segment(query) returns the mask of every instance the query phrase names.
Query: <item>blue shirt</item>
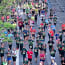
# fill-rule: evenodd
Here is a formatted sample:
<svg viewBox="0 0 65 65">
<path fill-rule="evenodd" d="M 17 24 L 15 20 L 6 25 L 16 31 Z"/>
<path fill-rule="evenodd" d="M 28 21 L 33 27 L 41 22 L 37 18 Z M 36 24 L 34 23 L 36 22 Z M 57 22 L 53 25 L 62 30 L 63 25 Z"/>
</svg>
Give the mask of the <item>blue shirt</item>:
<svg viewBox="0 0 65 65">
<path fill-rule="evenodd" d="M 26 35 L 28 31 L 27 30 L 23 30 L 23 31 Z"/>
<path fill-rule="evenodd" d="M 56 36 L 56 41 L 59 37 L 59 34 L 54 35 Z"/>
<path fill-rule="evenodd" d="M 12 34 L 8 34 L 8 36 L 9 38 L 13 36 Z"/>
<path fill-rule="evenodd" d="M 46 23 L 48 24 L 48 19 L 46 19 L 45 22 Z"/>
<path fill-rule="evenodd" d="M 40 12 L 43 14 L 46 12 L 43 10 Z"/>
<path fill-rule="evenodd" d="M 51 25 L 51 27 L 54 31 L 55 29 L 55 25 Z"/>
</svg>

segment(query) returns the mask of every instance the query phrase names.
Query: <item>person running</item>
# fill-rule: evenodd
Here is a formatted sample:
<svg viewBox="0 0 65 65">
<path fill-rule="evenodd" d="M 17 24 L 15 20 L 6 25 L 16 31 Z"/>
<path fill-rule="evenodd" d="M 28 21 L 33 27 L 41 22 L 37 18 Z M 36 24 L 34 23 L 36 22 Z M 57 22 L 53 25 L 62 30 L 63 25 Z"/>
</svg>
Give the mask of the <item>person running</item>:
<svg viewBox="0 0 65 65">
<path fill-rule="evenodd" d="M 53 47 L 54 42 L 51 37 L 49 41 L 48 42 L 50 52 L 51 51 Z"/>
<path fill-rule="evenodd" d="M 55 55 L 56 51 L 53 47 L 51 51 L 50 50 L 51 60 L 53 60 L 51 59 L 55 60 Z"/>
<path fill-rule="evenodd" d="M 29 44 L 29 48 L 32 49 L 33 49 L 33 42 L 34 42 L 31 38 L 28 40 Z"/>
<path fill-rule="evenodd" d="M 65 58 L 63 56 L 61 59 L 61 64 L 64 65 L 65 65 Z"/>
<path fill-rule="evenodd" d="M 27 39 L 28 33 L 28 29 L 27 31 L 26 26 L 23 31 L 24 39 L 25 41 Z"/>
<path fill-rule="evenodd" d="M 40 56 L 40 62 L 42 62 L 42 64 L 40 65 L 44 65 L 45 59 L 45 52 L 43 51 L 41 51 Z"/>
<path fill-rule="evenodd" d="M 34 49 L 35 61 L 36 62 L 37 62 L 38 52 L 38 46 L 36 45 Z"/>
<path fill-rule="evenodd" d="M 1 62 L 3 62 L 4 56 L 4 48 L 5 50 L 4 45 L 2 42 L 1 45 L 0 50 Z"/>
<path fill-rule="evenodd" d="M 7 65 L 7 60 L 5 58 L 2 64 L 3 65 Z"/>
<path fill-rule="evenodd" d="M 53 18 L 54 25 L 56 26 L 57 20 L 56 14 Z"/>
<path fill-rule="evenodd" d="M 15 41 L 16 39 L 16 48 L 19 49 L 19 45 L 20 39 L 18 32 L 16 35 Z"/>
<path fill-rule="evenodd" d="M 51 63 L 51 65 L 57 65 L 57 64 L 52 58 Z"/>
<path fill-rule="evenodd" d="M 23 25 L 24 27 L 23 23 L 24 22 L 20 19 L 19 18 L 18 25 L 21 32 L 22 30 Z"/>
<path fill-rule="evenodd" d="M 50 12 L 50 18 L 52 21 L 53 15 L 53 9 L 51 7 Z"/>
<path fill-rule="evenodd" d="M 53 24 L 52 23 L 51 28 L 55 34 L 56 26 Z"/>
<path fill-rule="evenodd" d="M 28 61 L 26 57 L 23 62 L 23 65 L 28 65 Z"/>
<path fill-rule="evenodd" d="M 8 45 L 11 51 L 12 47 L 12 38 L 10 37 L 8 41 Z"/>
<path fill-rule="evenodd" d="M 61 30 L 59 30 L 59 37 L 61 44 L 62 42 L 62 36 L 63 34 Z"/>
<path fill-rule="evenodd" d="M 13 48 L 12 53 L 13 64 L 16 65 L 16 50 L 17 49 Z"/>
<path fill-rule="evenodd" d="M 22 51 L 22 53 L 21 53 L 23 56 L 23 62 L 26 57 L 27 49 L 26 50 L 25 46 L 23 46 Z"/>
<path fill-rule="evenodd" d="M 40 55 L 40 51 L 41 53 L 43 43 L 40 42 L 40 39 L 38 44 L 39 52 Z"/>
<path fill-rule="evenodd" d="M 12 52 L 11 52 L 10 48 L 8 48 L 7 57 L 8 64 L 11 65 L 11 60 L 12 60 L 11 56 Z"/>
<path fill-rule="evenodd" d="M 23 47 L 24 41 L 22 38 L 23 37 L 20 37 L 20 50 L 21 52 Z"/>
<path fill-rule="evenodd" d="M 28 58 L 28 65 L 30 65 L 32 61 L 32 57 L 33 53 L 31 49 L 30 48 L 28 52 L 27 50 Z"/>
</svg>

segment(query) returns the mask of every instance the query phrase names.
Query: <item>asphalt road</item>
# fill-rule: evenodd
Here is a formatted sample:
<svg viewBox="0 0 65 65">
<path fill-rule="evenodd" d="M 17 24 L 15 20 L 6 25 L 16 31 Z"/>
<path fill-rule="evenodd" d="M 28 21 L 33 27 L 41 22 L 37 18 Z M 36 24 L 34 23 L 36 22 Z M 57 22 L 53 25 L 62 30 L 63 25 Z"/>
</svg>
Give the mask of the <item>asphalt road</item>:
<svg viewBox="0 0 65 65">
<path fill-rule="evenodd" d="M 56 14 L 58 18 L 57 22 L 56 31 L 57 33 L 58 29 L 62 28 L 61 27 L 61 23 L 65 23 L 65 17 L 64 19 L 65 13 L 65 0 L 48 0 L 48 5 L 49 3 L 48 8 L 49 6 L 47 17 L 49 16 L 49 9 L 51 8 L 55 8 L 56 10 L 55 14 Z M 45 32 L 46 32 L 45 42 L 47 45 L 47 49 L 45 50 L 47 50 L 46 54 L 46 58 L 45 65 L 50 65 L 51 61 L 49 49 L 47 42 L 48 42 L 48 37 L 47 28 Z M 59 61 L 61 61 L 58 50 L 56 44 L 56 40 L 54 38 L 55 45 L 54 43 L 54 47 L 56 50 L 56 56 L 55 60 L 57 64 L 57 65 L 61 65 L 61 62 Z M 19 65 L 22 65 L 22 61 L 23 62 L 21 53 L 19 51 Z M 38 62 L 36 64 L 34 60 L 34 54 L 33 57 L 32 65 L 39 65 L 39 55 L 38 58 Z M 13 44 L 12 48 L 14 48 L 15 47 L 16 49 L 16 44 L 14 38 L 13 39 Z M 37 21 L 39 25 L 41 22 L 39 15 L 38 18 L 38 20 Z M 8 46 L 9 45 L 5 43 L 5 47 L 6 47 L 5 51 L 7 51 Z M 34 29 L 35 28 L 38 32 L 38 25 L 35 25 Z M 27 50 L 29 49 L 28 46 L 29 45 L 23 44 L 26 46 Z M 36 42 L 36 40 L 34 43 L 34 47 Z M 6 54 L 5 57 L 6 59 Z M 0 59 L 1 61 L 1 57 Z M 12 64 L 13 65 L 13 61 Z M 21 35 L 22 35 L 22 34 L 21 33 Z"/>
</svg>

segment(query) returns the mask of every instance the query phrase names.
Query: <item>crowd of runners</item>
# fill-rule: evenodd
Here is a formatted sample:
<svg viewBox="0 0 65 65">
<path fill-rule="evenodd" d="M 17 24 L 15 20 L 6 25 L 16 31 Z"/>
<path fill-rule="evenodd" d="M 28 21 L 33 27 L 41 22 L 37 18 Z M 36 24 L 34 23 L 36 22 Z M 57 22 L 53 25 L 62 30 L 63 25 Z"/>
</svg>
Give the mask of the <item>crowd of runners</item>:
<svg viewBox="0 0 65 65">
<path fill-rule="evenodd" d="M 63 35 L 65 35 L 65 24 L 62 24 L 62 29 L 58 29 L 60 30 L 56 32 L 56 24 L 58 24 L 57 20 L 57 16 L 56 16 L 54 11 L 51 7 L 51 9 L 48 9 L 48 4 L 47 0 L 43 1 L 45 0 L 36 0 L 35 2 L 33 1 L 27 1 L 25 0 L 22 4 L 21 6 L 21 2 L 16 8 L 15 6 L 11 7 L 10 8 L 12 12 L 12 15 L 6 17 L 7 22 L 10 22 L 7 20 L 11 18 L 12 19 L 14 20 L 9 23 L 14 24 L 12 25 L 17 27 L 14 29 L 7 29 L 6 32 L 4 28 L 4 30 L 2 30 L 3 35 L 4 33 L 6 37 L 7 36 L 9 39 L 8 43 L 4 44 L 5 42 L 3 41 L 4 39 L 0 37 L 1 42 L 0 43 L 1 43 L 0 48 L 0 49 L 1 65 L 11 65 L 11 61 L 13 60 L 13 65 L 16 65 L 16 61 L 17 57 L 16 58 L 17 50 L 20 50 L 20 52 L 23 58 L 23 63 L 22 61 L 21 65 L 23 64 L 22 63 L 24 64 L 23 65 L 31 65 L 32 63 L 32 59 L 33 53 L 35 57 L 34 59 L 37 64 L 38 55 L 40 60 L 40 61 L 38 65 L 44 65 L 44 64 L 46 57 L 46 53 L 47 51 L 46 50 L 48 44 L 50 53 L 51 60 L 51 64 L 49 65 L 57 65 L 57 63 L 55 61 L 55 57 L 56 49 L 54 48 L 54 44 L 56 44 L 57 49 L 58 47 L 59 54 L 61 58 L 61 64 L 64 65 L 65 65 L 65 38 L 63 41 Z M 46 38 L 45 40 L 46 34 L 47 33 L 48 33 L 48 40 L 49 39 L 47 43 L 44 41 L 47 40 Z M 1 18 L 1 19 L 4 24 L 5 20 L 4 16 L 1 17 Z M 15 44 L 16 42 L 16 48 L 12 48 L 12 45 Z M 7 48 L 8 50 L 6 53 L 5 48 L 6 50 L 5 45 L 8 44 Z M 38 20 L 38 15 L 41 21 L 40 23 Z M 15 42 L 15 43 L 12 42 L 14 38 Z M 28 45 L 28 49 L 27 50 L 26 45 Z M 7 58 L 4 57 L 6 54 Z M 49 13 L 49 16 L 46 15 Z M 46 31 L 47 29 L 47 32 L 44 32 Z M 50 12 L 47 11 L 49 10 Z M 1 37 L 1 33 L 0 35 Z M 22 16 L 23 15 L 25 16 Z"/>
</svg>

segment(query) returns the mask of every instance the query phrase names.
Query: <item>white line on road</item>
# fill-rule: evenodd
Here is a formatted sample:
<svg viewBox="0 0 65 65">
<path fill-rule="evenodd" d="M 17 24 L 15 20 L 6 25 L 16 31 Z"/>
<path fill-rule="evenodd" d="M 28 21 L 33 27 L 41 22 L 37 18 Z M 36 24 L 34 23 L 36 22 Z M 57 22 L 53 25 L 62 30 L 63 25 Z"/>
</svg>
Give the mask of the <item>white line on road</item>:
<svg viewBox="0 0 65 65">
<path fill-rule="evenodd" d="M 16 57 L 16 65 L 19 65 L 19 49 L 17 49 L 16 52 L 17 52 L 16 55 L 17 59 Z"/>
</svg>

